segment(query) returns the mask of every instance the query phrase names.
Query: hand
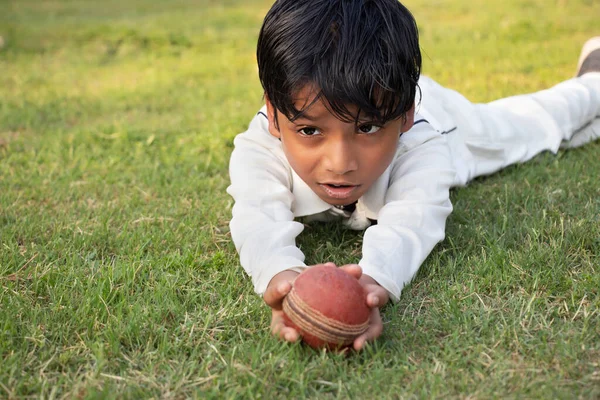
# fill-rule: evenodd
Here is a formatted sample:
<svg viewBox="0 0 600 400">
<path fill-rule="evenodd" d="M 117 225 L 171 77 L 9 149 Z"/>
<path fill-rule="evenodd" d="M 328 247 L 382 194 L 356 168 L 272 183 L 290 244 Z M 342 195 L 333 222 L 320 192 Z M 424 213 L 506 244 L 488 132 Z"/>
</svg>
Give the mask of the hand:
<svg viewBox="0 0 600 400">
<path fill-rule="evenodd" d="M 292 287 L 292 282 L 299 273 L 289 270 L 281 272 L 271 279 L 263 296 L 265 303 L 270 307 L 272 311 L 271 330 L 272 334 L 284 340 L 291 342 L 297 341 L 300 337 L 299 333 L 295 329 L 285 325 L 283 315 L 282 304 L 284 297 L 288 294 Z"/>
<path fill-rule="evenodd" d="M 383 324 L 380 313 L 379 308 L 383 307 L 389 300 L 389 295 L 387 291 L 377 283 L 374 279 L 367 275 L 363 275 L 359 265 L 347 265 L 342 268 L 357 278 L 367 293 L 367 304 L 371 309 L 370 321 L 369 326 L 366 332 L 354 340 L 353 348 L 358 351 L 362 349 L 368 341 L 372 341 L 379 337 L 383 330 Z"/>
</svg>

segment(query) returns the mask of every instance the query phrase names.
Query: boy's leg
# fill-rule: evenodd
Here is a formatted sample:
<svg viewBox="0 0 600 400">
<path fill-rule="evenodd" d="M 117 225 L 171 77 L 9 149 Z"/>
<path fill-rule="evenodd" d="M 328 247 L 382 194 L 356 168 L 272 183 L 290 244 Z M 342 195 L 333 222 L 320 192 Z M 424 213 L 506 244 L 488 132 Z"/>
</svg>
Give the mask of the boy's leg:
<svg viewBox="0 0 600 400">
<path fill-rule="evenodd" d="M 536 93 L 511 97 L 484 104 L 473 104 L 456 92 L 444 88 L 425 78 L 420 82 L 423 92 L 422 105 L 424 117 L 434 119 L 433 124 L 448 134 L 448 140 L 454 154 L 457 171 L 457 184 L 463 185 L 475 177 L 490 174 L 512 164 L 526 161 L 545 150 L 556 152 L 564 141 L 574 140 L 569 145 L 580 145 L 600 137 L 600 72 L 591 72 Z"/>
<path fill-rule="evenodd" d="M 577 69 L 576 76 L 581 76 L 587 73 L 600 71 L 600 37 L 595 37 L 586 42 L 582 50 Z M 600 118 L 595 118 L 591 123 L 575 133 L 570 140 L 561 144 L 561 148 L 572 148 L 580 146 L 590 141 L 600 138 Z"/>
<path fill-rule="evenodd" d="M 560 148 L 573 148 L 581 146 L 592 141 L 600 138 L 600 117 L 597 117 L 590 123 L 578 131 L 574 133 L 571 139 L 562 143 Z"/>
<path fill-rule="evenodd" d="M 578 63 L 577 69 L 576 76 L 581 76 L 586 73 L 591 72 L 600 72 L 600 36 L 591 39 L 586 42 L 583 47 L 581 53 Z"/>
</svg>

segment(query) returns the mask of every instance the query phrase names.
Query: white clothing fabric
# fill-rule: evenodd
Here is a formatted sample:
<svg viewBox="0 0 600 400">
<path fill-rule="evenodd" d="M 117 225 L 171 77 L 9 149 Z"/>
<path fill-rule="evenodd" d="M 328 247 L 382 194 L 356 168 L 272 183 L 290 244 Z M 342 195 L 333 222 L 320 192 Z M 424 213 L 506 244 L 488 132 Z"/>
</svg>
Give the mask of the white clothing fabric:
<svg viewBox="0 0 600 400">
<path fill-rule="evenodd" d="M 476 177 L 490 174 L 514 163 L 521 163 L 546 150 L 556 153 L 560 147 L 576 147 L 598 138 L 600 93 L 600 73 L 590 73 L 583 76 L 563 82 L 549 89 L 531 94 L 509 97 L 485 104 L 473 104 L 457 92 L 444 88 L 429 78 L 422 78 L 419 83 L 422 90 L 422 97 L 420 113 L 440 132 L 449 132 L 448 139 L 457 172 L 457 185 L 464 185 Z"/>
<path fill-rule="evenodd" d="M 457 92 L 444 88 L 425 76 L 420 81 L 421 95 L 413 128 L 401 135 L 395 157 L 387 169 L 358 202 L 354 213 L 340 210 L 321 200 L 291 168 L 283 152 L 280 141 L 269 133 L 265 107 L 252 120 L 247 131 L 236 137 L 230 163 L 231 184 L 227 190 L 235 202 L 230 223 L 231 233 L 243 267 L 251 277 L 257 293 L 262 294 L 274 275 L 288 269 L 299 271 L 306 267 L 303 254 L 294 242 L 305 226 L 293 219 L 303 216 L 310 220 L 339 221 L 350 229 L 366 229 L 363 240 L 363 253 L 358 265 L 389 292 L 392 299 L 397 301 L 403 288 L 414 276 L 435 245 L 444 238 L 446 220 L 452 209 L 449 194 L 450 187 L 465 185 L 475 177 L 492 173 L 510 164 L 526 161 L 544 150 L 556 151 L 577 132 L 568 146 L 581 145 L 600 136 L 600 74 L 593 73 L 564 82 L 550 89 L 533 94 L 512 97 L 485 104 L 472 104 Z M 370 220 L 378 220 L 372 227 Z"/>
</svg>

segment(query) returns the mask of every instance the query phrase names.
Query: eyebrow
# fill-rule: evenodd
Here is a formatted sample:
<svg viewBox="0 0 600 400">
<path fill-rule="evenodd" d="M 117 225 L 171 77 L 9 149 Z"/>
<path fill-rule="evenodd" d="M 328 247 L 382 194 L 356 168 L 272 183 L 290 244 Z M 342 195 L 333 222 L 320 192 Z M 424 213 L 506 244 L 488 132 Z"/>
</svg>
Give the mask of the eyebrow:
<svg viewBox="0 0 600 400">
<path fill-rule="evenodd" d="M 299 120 L 307 120 L 311 122 L 313 122 L 318 121 L 321 117 L 320 115 L 314 116 L 307 113 L 303 113 L 293 120 L 289 121 L 295 123 Z M 360 124 L 363 123 L 382 123 L 374 119 L 367 116 L 363 116 L 363 118 L 359 118 L 357 122 Z"/>
<path fill-rule="evenodd" d="M 313 122 L 318 120 L 319 118 L 320 117 L 309 115 L 311 114 L 303 113 L 293 120 L 293 122 L 294 122 L 301 119 L 305 119 Z"/>
</svg>

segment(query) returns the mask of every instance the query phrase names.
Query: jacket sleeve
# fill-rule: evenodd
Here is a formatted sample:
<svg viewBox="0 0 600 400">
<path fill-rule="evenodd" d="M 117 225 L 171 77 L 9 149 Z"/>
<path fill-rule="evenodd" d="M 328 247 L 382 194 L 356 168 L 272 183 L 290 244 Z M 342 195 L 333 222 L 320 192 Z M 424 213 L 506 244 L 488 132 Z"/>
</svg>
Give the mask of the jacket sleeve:
<svg viewBox="0 0 600 400">
<path fill-rule="evenodd" d="M 303 224 L 293 221 L 294 216 L 292 211 L 293 197 L 291 190 L 291 176 L 287 165 L 266 146 L 249 138 L 252 132 L 249 131 L 236 137 L 229 167 L 231 184 L 226 191 L 234 198 L 230 228 L 233 241 L 240 257 L 240 262 L 245 271 L 251 276 L 255 291 L 262 295 L 272 277 L 283 270 L 294 269 L 298 270 L 305 266 L 303 254 L 295 244 L 295 239 L 303 229 Z"/>
<path fill-rule="evenodd" d="M 373 278 L 390 293 L 392 300 L 397 301 L 403 288 L 414 276 L 421 265 L 438 242 L 444 239 L 446 219 L 453 209 L 449 197 L 449 191 L 455 179 L 455 172 L 446 140 L 446 136 L 438 133 L 427 123 L 423 123 L 406 132 L 401 139 L 399 151 L 392 166 L 390 180 L 384 204 L 378 215 L 378 223 L 366 230 L 363 240 L 363 255 L 360 264 L 364 272 Z"/>
</svg>

